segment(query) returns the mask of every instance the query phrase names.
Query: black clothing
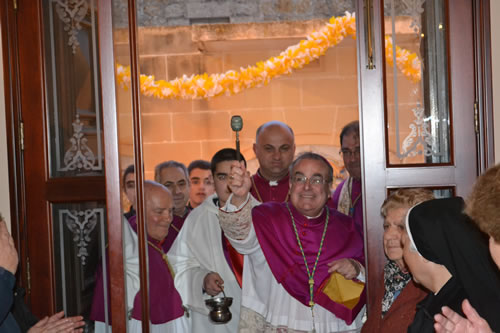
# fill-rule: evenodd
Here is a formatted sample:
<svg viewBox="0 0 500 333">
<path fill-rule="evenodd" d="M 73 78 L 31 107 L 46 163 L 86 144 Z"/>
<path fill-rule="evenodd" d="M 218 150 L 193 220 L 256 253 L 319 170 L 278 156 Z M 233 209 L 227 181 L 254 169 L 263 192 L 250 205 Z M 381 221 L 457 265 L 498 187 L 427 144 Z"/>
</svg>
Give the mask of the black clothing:
<svg viewBox="0 0 500 333">
<path fill-rule="evenodd" d="M 430 316 L 440 311 L 440 307 L 444 305 L 450 306 L 456 312 L 461 313 L 461 300 L 467 298 L 476 310 L 489 324 L 493 331 L 500 332 L 500 279 L 497 266 L 492 261 L 488 247 L 487 240 L 470 219 L 463 213 L 464 205 L 463 198 L 452 198 L 431 200 L 420 204 L 410 210 L 407 219 L 408 233 L 412 238 L 419 253 L 428 260 L 446 267 L 452 277 L 444 287 L 436 295 L 432 295 L 422 301 L 422 308 L 418 310 L 415 319 L 415 324 L 426 315 L 420 312 L 428 311 Z"/>
<path fill-rule="evenodd" d="M 464 290 L 453 276 L 441 289 L 435 296 L 433 292 L 429 293 L 427 297 L 417 304 L 417 311 L 412 324 L 408 328 L 408 333 L 427 333 L 425 332 L 434 333 L 434 315 L 440 313 L 442 306 L 446 305 L 462 316 L 464 316 L 461 307 L 462 302 L 467 296 Z"/>
<path fill-rule="evenodd" d="M 14 295 L 13 288 L 15 284 L 15 278 L 13 274 L 2 267 L 0 267 L 0 333 L 20 333 L 19 327 L 14 317 L 11 312 L 12 305 L 14 300 Z"/>
</svg>

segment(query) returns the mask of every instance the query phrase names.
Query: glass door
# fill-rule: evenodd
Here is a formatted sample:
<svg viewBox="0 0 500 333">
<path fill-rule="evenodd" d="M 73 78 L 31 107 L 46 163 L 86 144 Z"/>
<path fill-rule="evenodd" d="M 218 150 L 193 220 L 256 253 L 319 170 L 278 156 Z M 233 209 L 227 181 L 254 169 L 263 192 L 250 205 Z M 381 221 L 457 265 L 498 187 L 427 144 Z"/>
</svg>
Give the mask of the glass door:
<svg viewBox="0 0 500 333">
<path fill-rule="evenodd" d="M 474 73 L 472 9 L 472 1 L 447 1 L 401 1 L 386 0 L 373 2 L 371 9 L 373 16 L 373 35 L 376 68 L 368 69 L 361 62 L 361 111 L 363 139 L 366 241 L 369 275 L 369 299 L 373 299 L 383 276 L 384 254 L 381 246 L 383 230 L 380 207 L 388 192 L 399 187 L 427 187 L 433 189 L 438 196 L 468 195 L 477 174 L 474 109 Z"/>
</svg>

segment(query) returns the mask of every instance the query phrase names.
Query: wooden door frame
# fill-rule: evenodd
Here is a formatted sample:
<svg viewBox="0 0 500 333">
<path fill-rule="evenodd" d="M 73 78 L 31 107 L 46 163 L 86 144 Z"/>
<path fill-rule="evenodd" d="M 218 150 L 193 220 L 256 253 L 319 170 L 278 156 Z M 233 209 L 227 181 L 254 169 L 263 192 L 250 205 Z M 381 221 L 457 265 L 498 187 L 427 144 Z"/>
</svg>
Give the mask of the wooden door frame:
<svg viewBox="0 0 500 333">
<path fill-rule="evenodd" d="M 104 177 L 80 177 L 54 178 L 49 176 L 49 159 L 46 96 L 44 38 L 42 1 L 17 0 L 15 1 L 1 1 L 0 9 L 3 60 L 4 72 L 8 153 L 10 180 L 9 184 L 12 228 L 20 259 L 17 276 L 18 284 L 24 286 L 28 291 L 26 300 L 35 314 L 40 317 L 56 312 L 56 270 L 53 249 L 52 203 L 98 201 L 105 200 Z M 28 197 L 34 193 L 37 199 L 27 205 Z M 23 123 L 23 117 L 31 120 Z M 29 262 L 30 253 L 32 258 L 38 258 Z M 72 186 L 71 191 L 67 191 L 68 185 Z M 40 219 L 48 223 L 37 223 Z M 37 242 L 37 248 L 32 247 Z"/>
<path fill-rule="evenodd" d="M 365 203 L 365 246 L 368 274 L 368 302 L 373 302 L 380 297 L 383 274 L 383 266 L 385 259 L 382 247 L 382 235 L 381 218 L 378 213 L 382 202 L 386 196 L 386 187 L 412 185 L 411 178 L 426 174 L 424 169 L 399 168 L 395 169 L 386 167 L 385 156 L 385 146 L 368 139 L 385 134 L 385 122 L 383 113 L 363 112 L 361 124 L 364 135 L 362 147 L 363 156 L 369 156 L 370 168 L 363 164 Z M 467 5 L 474 9 L 470 16 L 472 31 L 461 30 L 461 23 L 451 16 L 447 18 L 453 33 L 468 35 L 474 40 L 476 49 L 472 52 L 464 43 L 465 38 L 450 45 L 450 54 L 467 51 L 471 52 L 470 57 L 474 63 L 473 67 L 462 67 L 452 58 L 449 66 L 451 75 L 475 79 L 475 91 L 464 91 L 469 95 L 469 99 L 477 102 L 479 114 L 478 133 L 468 132 L 468 149 L 477 149 L 477 175 L 494 164 L 493 147 L 493 115 L 491 85 L 491 62 L 489 1 L 472 0 Z M 375 83 L 384 88 L 385 62 L 382 58 L 383 50 L 383 39 L 381 34 L 375 34 L 375 54 L 379 56 L 375 60 L 376 69 L 366 70 L 366 46 L 360 41 L 364 39 L 365 30 L 359 29 L 358 60 L 362 74 L 359 84 L 364 96 L 360 100 L 360 107 L 367 111 L 374 106 L 384 109 L 385 97 L 372 87 Z M 451 184 L 457 180 L 449 172 L 461 159 L 461 150 L 456 149 L 455 160 L 450 166 L 435 170 L 434 179 L 447 179 Z M 373 0 L 374 11 L 380 14 L 374 17 L 373 27 L 378 33 L 383 28 L 384 13 L 383 0 Z M 463 90 L 464 80 L 454 78 L 449 88 L 452 95 Z M 455 147 L 465 147 L 463 138 L 455 138 Z M 474 122 L 474 103 L 471 102 L 469 120 Z M 470 189 L 458 189 L 458 195 L 466 195 Z M 358 12 L 357 17 L 360 21 L 364 19 L 364 12 Z M 450 6 L 452 1 L 447 1 L 445 5 Z M 454 1 L 452 6 L 458 6 Z M 361 5 L 365 2 L 360 0 Z"/>
<path fill-rule="evenodd" d="M 11 223 L 12 235 L 15 241 L 20 260 L 16 276 L 17 285 L 25 288 L 29 291 L 27 263 L 26 233 L 25 226 L 26 217 L 25 194 L 24 170 L 23 162 L 21 133 L 20 90 L 20 83 L 17 30 L 18 23 L 16 13 L 17 9 L 12 1 L 4 1 L 0 3 L 0 28 L 2 36 L 2 55 L 3 53 L 4 86 L 7 146 L 9 173 L 9 184 Z"/>
<path fill-rule="evenodd" d="M 118 255 L 122 253 L 121 240 L 116 230 L 121 230 L 121 218 L 118 154 L 118 143 L 114 78 L 113 45 L 111 19 L 111 0 L 100 0 L 98 4 L 99 12 L 99 35 L 103 100 L 103 112 L 105 129 L 106 178 L 107 198 L 108 230 L 112 230 L 109 241 L 111 253 L 110 260 L 112 276 L 111 285 L 113 326 L 124 325 L 126 319 L 123 275 L 116 272 L 123 272 L 123 262 Z M 21 122 L 21 86 L 23 78 L 20 73 L 23 69 L 19 65 L 18 42 L 18 23 L 13 1 L 1 1 L 0 6 L 0 23 L 2 38 L 5 106 L 6 112 L 9 176 L 9 188 L 11 208 L 12 231 L 21 260 L 18 271 L 23 273 L 18 278 L 18 285 L 27 286 L 26 242 L 27 237 L 24 223 L 26 216 L 24 170 L 19 126 Z M 491 85 L 491 50 L 489 1 L 472 0 L 475 11 L 471 14 L 474 19 L 475 56 L 476 66 L 474 71 L 477 89 L 475 95 L 480 107 L 480 133 L 477 139 L 478 149 L 478 170 L 481 171 L 494 164 L 493 145 L 493 115 Z M 369 302 L 374 300 L 373 290 L 377 288 L 379 282 L 375 272 L 381 272 L 373 267 L 379 264 L 376 260 L 369 263 L 368 268 L 369 272 L 374 274 L 376 282 L 369 284 Z M 363 69 L 366 64 L 364 45 L 359 48 L 358 60 Z M 18 7 L 39 7 L 38 1 L 17 1 Z M 376 72 L 372 72 L 365 76 L 371 82 L 382 84 Z M 381 96 L 368 95 L 372 103 L 382 105 L 384 101 L 380 100 Z M 369 85 L 366 81 L 358 83 L 365 91 L 369 91 Z M 370 233 L 381 234 L 369 226 L 366 234 Z M 375 21 L 374 28 L 378 30 L 383 22 Z M 365 129 L 365 133 L 369 136 L 374 130 Z M 375 149 L 371 154 L 384 153 Z M 385 195 L 385 185 L 382 194 L 378 192 L 374 195 Z M 360 9 L 364 1 L 357 0 Z M 380 10 L 380 0 L 374 6 Z M 363 18 L 362 13 L 357 13 L 359 20 Z M 375 245 L 367 244 L 367 249 L 370 253 L 370 247 Z M 379 70 L 383 68 L 379 58 Z M 366 207 L 377 211 L 378 207 Z M 52 284 L 47 286 L 52 292 Z M 375 51 L 381 55 L 380 48 Z M 44 91 L 40 86 L 38 92 Z M 365 33 L 360 31 L 360 37 Z M 39 46 L 39 41 L 33 47 Z M 381 246 L 380 241 L 377 248 Z"/>
</svg>

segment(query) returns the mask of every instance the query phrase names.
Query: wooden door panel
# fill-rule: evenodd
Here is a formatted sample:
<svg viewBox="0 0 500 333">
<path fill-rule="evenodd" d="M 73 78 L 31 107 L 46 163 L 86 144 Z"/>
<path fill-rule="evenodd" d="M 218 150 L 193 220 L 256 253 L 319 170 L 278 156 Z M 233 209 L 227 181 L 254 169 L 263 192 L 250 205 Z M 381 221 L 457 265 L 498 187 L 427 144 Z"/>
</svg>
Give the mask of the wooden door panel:
<svg viewBox="0 0 500 333">
<path fill-rule="evenodd" d="M 105 185 L 102 153 L 89 153 L 101 141 L 102 126 L 92 129 L 89 125 L 101 123 L 99 93 L 92 91 L 90 109 L 95 111 L 95 116 L 83 108 L 77 89 L 83 89 L 85 83 L 77 81 L 82 78 L 82 56 L 78 57 L 78 48 L 86 45 L 77 46 L 75 54 L 67 41 L 68 36 L 61 18 L 56 16 L 55 1 L 18 1 L 17 18 L 17 31 L 20 92 L 19 107 L 24 127 L 24 149 L 23 153 L 25 182 L 24 193 L 25 200 L 27 263 L 22 271 L 29 271 L 29 302 L 34 313 L 41 318 L 64 308 L 69 315 L 88 314 L 93 286 L 94 269 L 101 252 L 102 228 L 105 221 Z M 89 60 L 88 75 L 98 76 L 91 81 L 95 85 L 99 77 L 93 61 Z M 63 265 L 56 265 L 61 262 L 63 253 L 67 255 Z M 61 267 L 66 271 L 66 281 L 62 277 Z M 95 14 L 95 10 L 89 7 L 87 13 Z M 56 52 L 58 61 L 51 61 Z M 85 38 L 80 31 L 77 38 Z M 93 215 L 95 209 L 99 209 L 99 214 Z M 75 257 L 68 261 L 69 254 Z M 57 43 L 57 38 L 65 39 Z M 88 158 L 92 163 L 88 168 Z M 55 20 L 53 26 L 49 19 Z"/>
<path fill-rule="evenodd" d="M 394 139 L 390 134 L 395 128 L 393 109 L 398 102 L 403 111 L 405 106 L 407 112 L 416 107 L 416 100 L 399 95 L 399 99 L 395 97 L 398 93 L 392 72 L 392 66 L 385 63 L 385 43 L 384 32 L 405 28 L 410 35 L 410 19 L 402 1 L 382 0 L 373 3 L 375 37 L 375 69 L 369 70 L 361 64 L 361 93 L 364 178 L 366 239 L 366 249 L 368 261 L 368 294 L 370 302 L 380 297 L 380 287 L 383 277 L 383 267 L 386 261 L 382 245 L 383 230 L 380 209 L 389 189 L 404 187 L 428 187 L 451 188 L 456 195 L 466 196 L 469 192 L 477 174 L 473 108 L 474 102 L 474 75 L 472 6 L 474 1 L 467 0 L 449 1 L 428 2 L 434 4 L 441 3 L 445 10 L 441 21 L 437 20 L 435 26 L 447 39 L 442 41 L 443 47 L 434 61 L 442 61 L 446 63 L 437 74 L 444 82 L 449 81 L 440 107 L 449 107 L 449 112 L 434 119 L 435 122 L 445 121 L 448 143 L 448 158 L 441 160 L 419 154 L 413 159 L 396 161 L 391 154 L 395 147 Z M 398 39 L 408 44 L 399 44 L 421 57 L 423 72 L 421 93 L 439 95 L 444 88 L 442 84 L 432 84 L 430 76 L 436 77 L 436 73 L 425 74 L 431 66 L 427 62 L 432 60 L 425 58 L 425 48 L 412 47 L 412 39 L 399 31 Z M 384 16 L 391 10 L 402 13 L 397 24 L 392 25 L 386 21 Z M 423 95 L 419 105 L 425 109 L 431 107 L 425 103 L 431 103 L 428 96 Z M 424 30 L 422 38 L 430 38 L 434 34 Z M 431 136 L 438 132 L 433 124 Z M 425 18 L 425 12 L 416 17 Z M 407 87 L 414 83 L 403 82 Z M 410 94 L 415 91 L 406 88 Z M 374 86 L 374 81 L 382 84 Z M 405 87 L 400 86 L 400 93 Z M 404 135 L 400 139 L 402 144 Z M 360 49 L 366 46 L 361 44 Z"/>
</svg>

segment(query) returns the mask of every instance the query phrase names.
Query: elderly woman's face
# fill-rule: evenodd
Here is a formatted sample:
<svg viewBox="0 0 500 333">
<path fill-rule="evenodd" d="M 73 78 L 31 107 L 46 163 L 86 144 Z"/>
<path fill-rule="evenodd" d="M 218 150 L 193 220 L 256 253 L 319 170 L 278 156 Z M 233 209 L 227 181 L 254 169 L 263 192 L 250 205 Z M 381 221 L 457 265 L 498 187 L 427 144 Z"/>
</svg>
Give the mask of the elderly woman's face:
<svg viewBox="0 0 500 333">
<path fill-rule="evenodd" d="M 405 218 L 408 211 L 410 207 L 403 207 L 401 208 L 395 208 L 388 211 L 383 225 L 384 229 L 383 239 L 384 249 L 386 256 L 391 260 L 396 261 L 402 268 L 403 252 L 403 247 L 401 241 L 402 235 L 405 231 Z"/>
</svg>

